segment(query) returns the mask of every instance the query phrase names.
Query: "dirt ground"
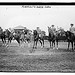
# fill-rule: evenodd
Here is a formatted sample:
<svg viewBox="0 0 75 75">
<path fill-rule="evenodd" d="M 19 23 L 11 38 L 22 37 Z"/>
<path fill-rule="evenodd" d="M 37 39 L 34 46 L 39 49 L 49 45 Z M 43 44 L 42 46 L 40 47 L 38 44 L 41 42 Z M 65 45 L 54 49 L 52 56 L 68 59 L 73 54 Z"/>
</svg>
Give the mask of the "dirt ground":
<svg viewBox="0 0 75 75">
<path fill-rule="evenodd" d="M 27 46 L 27 44 L 23 44 L 20 46 L 18 46 L 17 42 L 13 41 L 10 45 L 9 43 L 9 47 L 4 46 L 0 41 L 0 71 L 3 72 L 75 72 L 75 52 L 72 52 L 70 48 L 70 50 L 67 50 L 67 42 L 61 42 L 59 43 L 59 47 L 58 51 L 57 49 L 52 49 L 50 48 L 49 50 L 49 44 L 46 40 L 45 45 L 45 47 L 43 48 L 40 47 L 40 43 L 38 43 L 38 48 L 36 49 L 32 49 L 33 43 L 30 44 L 30 47 Z"/>
</svg>

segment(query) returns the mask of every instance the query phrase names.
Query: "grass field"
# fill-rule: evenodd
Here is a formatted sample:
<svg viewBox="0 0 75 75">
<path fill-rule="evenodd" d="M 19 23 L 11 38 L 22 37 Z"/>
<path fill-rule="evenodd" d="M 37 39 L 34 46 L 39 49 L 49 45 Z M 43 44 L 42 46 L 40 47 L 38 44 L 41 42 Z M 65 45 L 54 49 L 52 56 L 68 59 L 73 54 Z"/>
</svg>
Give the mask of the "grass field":
<svg viewBox="0 0 75 75">
<path fill-rule="evenodd" d="M 14 41 L 10 44 L 9 43 L 9 47 L 5 47 L 0 41 L 0 71 L 3 72 L 1 71 L 6 72 L 75 72 L 75 52 L 70 51 L 72 50 L 67 50 L 67 42 L 61 42 L 59 43 L 59 47 L 58 51 L 57 49 L 49 49 L 49 44 L 46 40 L 45 44 L 45 47 L 43 48 L 40 47 L 40 43 L 38 43 L 38 48 L 33 50 L 32 48 L 33 44 L 32 46 L 33 43 L 31 43 L 30 47 L 27 47 L 27 44 L 22 44 L 21 46 L 17 46 L 19 45 Z M 33 51 L 31 54 L 32 49 Z"/>
</svg>

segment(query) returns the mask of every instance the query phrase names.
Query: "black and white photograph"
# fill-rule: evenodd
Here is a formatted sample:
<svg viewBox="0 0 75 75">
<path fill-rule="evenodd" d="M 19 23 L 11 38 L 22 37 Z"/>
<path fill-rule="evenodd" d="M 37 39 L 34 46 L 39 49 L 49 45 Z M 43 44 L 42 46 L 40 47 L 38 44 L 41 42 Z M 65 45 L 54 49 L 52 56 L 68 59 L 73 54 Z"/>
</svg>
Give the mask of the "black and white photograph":
<svg viewBox="0 0 75 75">
<path fill-rule="evenodd" d="M 25 4 L 7 5 L 0 5 L 0 72 L 37 72 L 65 72 L 74 73 L 75 71 L 75 5 L 66 5 L 56 4 L 56 3 L 52 5 L 46 3 L 46 5 L 42 4 L 41 5 L 37 4 Z"/>
</svg>

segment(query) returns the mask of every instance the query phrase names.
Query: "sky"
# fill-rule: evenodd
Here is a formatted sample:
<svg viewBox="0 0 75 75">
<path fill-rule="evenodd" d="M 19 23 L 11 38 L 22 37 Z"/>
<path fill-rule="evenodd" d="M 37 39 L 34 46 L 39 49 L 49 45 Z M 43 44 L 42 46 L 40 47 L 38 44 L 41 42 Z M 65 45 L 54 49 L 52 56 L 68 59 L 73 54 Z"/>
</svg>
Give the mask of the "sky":
<svg viewBox="0 0 75 75">
<path fill-rule="evenodd" d="M 69 30 L 70 26 L 71 23 L 75 24 L 75 6 L 51 6 L 51 8 L 24 8 L 21 6 L 0 6 L 0 25 L 3 29 L 12 28 L 16 27 L 17 26 L 21 25 L 28 28 L 29 29 L 33 30 L 37 28 L 35 27 L 38 27 L 39 26 L 41 30 L 47 31 L 46 32 L 47 35 L 48 33 L 48 28 L 46 27 L 53 25 L 55 25 L 56 29 L 58 27 L 56 26 L 64 28 L 64 30 Z"/>
</svg>

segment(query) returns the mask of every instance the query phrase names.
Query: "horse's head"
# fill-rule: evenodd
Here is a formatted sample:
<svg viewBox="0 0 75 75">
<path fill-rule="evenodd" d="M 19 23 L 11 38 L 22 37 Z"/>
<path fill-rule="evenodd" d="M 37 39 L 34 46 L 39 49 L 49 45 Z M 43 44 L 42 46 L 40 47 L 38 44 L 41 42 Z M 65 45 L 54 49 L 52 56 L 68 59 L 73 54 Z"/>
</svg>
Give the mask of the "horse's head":
<svg viewBox="0 0 75 75">
<path fill-rule="evenodd" d="M 52 29 L 51 31 L 51 27 L 48 27 L 48 33 L 51 33 Z"/>
<path fill-rule="evenodd" d="M 37 30 L 33 30 L 33 34 L 35 35 L 39 34 L 37 32 Z"/>
<path fill-rule="evenodd" d="M 69 31 L 66 31 L 65 33 L 67 38 L 72 39 L 74 38 L 74 34 Z"/>
</svg>

